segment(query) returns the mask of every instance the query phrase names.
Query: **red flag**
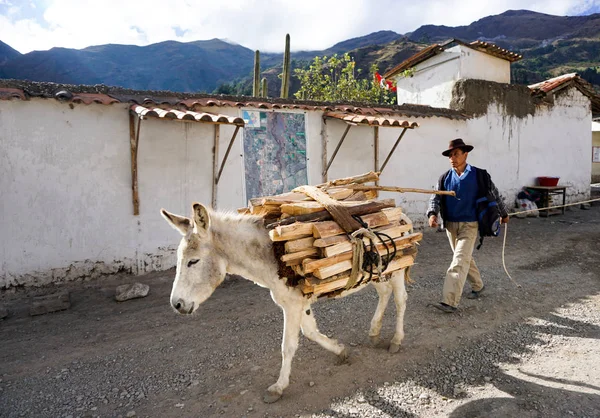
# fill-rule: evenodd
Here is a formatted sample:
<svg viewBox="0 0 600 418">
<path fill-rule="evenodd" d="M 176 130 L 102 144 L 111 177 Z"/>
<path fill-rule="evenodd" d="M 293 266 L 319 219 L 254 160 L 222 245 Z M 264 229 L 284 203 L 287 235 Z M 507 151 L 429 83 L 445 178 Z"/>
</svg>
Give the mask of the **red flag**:
<svg viewBox="0 0 600 418">
<path fill-rule="evenodd" d="M 381 87 L 392 92 L 396 92 L 397 90 L 396 86 L 394 86 L 393 82 L 389 81 L 385 79 L 377 72 L 375 74 L 375 79 L 377 83 L 379 83 L 380 87 Z"/>
</svg>

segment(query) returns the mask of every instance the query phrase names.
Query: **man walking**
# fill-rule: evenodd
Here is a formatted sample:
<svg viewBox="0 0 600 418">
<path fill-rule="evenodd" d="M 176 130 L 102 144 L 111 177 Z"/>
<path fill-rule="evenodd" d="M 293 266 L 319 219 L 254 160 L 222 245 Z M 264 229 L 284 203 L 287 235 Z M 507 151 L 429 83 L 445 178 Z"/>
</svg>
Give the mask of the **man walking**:
<svg viewBox="0 0 600 418">
<path fill-rule="evenodd" d="M 508 212 L 498 191 L 487 171 L 474 167 L 467 163 L 468 153 L 475 147 L 465 144 L 462 139 L 454 139 L 449 143 L 449 147 L 441 154 L 449 158 L 452 168 L 442 175 L 438 181 L 437 190 L 455 191 L 457 197 L 437 195 L 433 195 L 430 200 L 427 215 L 430 227 L 438 227 L 440 223 L 438 216 L 440 213 L 454 254 L 452 262 L 447 271 L 444 282 L 442 302 L 433 306 L 447 313 L 455 312 L 460 301 L 465 282 L 468 278 L 472 291 L 467 297 L 471 299 L 477 299 L 485 288 L 479 271 L 472 256 L 478 233 L 476 202 L 486 191 L 481 189 L 480 184 L 486 184 L 498 204 L 502 223 L 508 223 Z"/>
</svg>

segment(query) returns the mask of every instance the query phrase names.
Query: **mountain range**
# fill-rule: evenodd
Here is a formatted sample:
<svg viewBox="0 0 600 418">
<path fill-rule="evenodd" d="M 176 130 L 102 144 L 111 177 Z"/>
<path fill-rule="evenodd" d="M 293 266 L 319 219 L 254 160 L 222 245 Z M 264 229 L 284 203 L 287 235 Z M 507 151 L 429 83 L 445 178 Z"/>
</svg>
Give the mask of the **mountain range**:
<svg viewBox="0 0 600 418">
<path fill-rule="evenodd" d="M 138 46 L 109 44 L 80 49 L 56 48 L 22 54 L 0 40 L 0 78 L 7 78 L 75 84 L 102 84 L 142 90 L 166 90 L 182 92 L 209 92 L 232 94 L 251 94 L 254 51 L 243 46 L 216 39 L 183 43 L 175 41 L 167 41 L 142 47 Z M 343 41 L 325 50 L 315 51 L 292 51 L 292 68 L 306 66 L 315 56 L 350 53 L 365 77 L 372 63 L 377 64 L 382 73 L 430 44 L 454 38 L 465 41 L 484 40 L 523 55 L 524 59 L 512 65 L 512 78 L 514 83 L 529 84 L 566 72 L 577 72 L 600 89 L 600 74 L 595 70 L 600 64 L 600 13 L 586 16 L 563 17 L 522 10 L 510 10 L 501 14 L 483 18 L 466 26 L 453 27 L 429 25 L 422 26 L 412 33 L 402 34 L 387 30 Z M 261 53 L 261 77 L 267 77 L 270 96 L 279 96 L 282 53 Z M 298 81 L 292 78 L 291 93 L 299 88 Z"/>
</svg>

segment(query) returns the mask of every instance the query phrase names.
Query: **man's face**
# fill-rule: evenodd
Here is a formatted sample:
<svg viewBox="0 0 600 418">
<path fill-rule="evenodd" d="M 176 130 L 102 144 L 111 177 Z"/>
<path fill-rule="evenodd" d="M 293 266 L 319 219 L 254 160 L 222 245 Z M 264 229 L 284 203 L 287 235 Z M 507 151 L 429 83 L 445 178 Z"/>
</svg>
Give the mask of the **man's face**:
<svg viewBox="0 0 600 418">
<path fill-rule="evenodd" d="M 450 154 L 449 153 L 449 158 L 452 168 L 457 168 L 462 166 L 467 163 L 466 162 L 468 154 L 469 153 L 465 152 L 461 149 L 457 148 L 457 149 L 452 150 Z"/>
</svg>

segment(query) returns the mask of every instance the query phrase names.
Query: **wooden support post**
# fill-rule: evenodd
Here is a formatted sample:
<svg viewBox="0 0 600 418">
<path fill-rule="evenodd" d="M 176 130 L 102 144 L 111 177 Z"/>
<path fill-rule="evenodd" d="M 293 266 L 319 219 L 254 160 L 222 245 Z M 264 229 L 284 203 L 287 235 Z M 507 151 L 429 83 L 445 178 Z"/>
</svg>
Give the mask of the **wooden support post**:
<svg viewBox="0 0 600 418">
<path fill-rule="evenodd" d="M 375 125 L 374 130 L 374 172 L 379 172 L 379 127 Z M 375 185 L 379 185 L 379 181 L 375 181 Z M 377 191 L 377 196 L 378 198 L 379 194 Z"/>
<path fill-rule="evenodd" d="M 322 175 L 322 182 L 326 184 L 328 177 L 325 168 L 327 165 L 327 144 L 328 140 L 327 125 L 327 121 L 325 117 L 323 117 L 322 122 L 322 129 L 321 133 L 322 143 L 322 168 L 323 166 Z"/>
<path fill-rule="evenodd" d="M 236 126 L 235 130 L 232 137 L 230 141 L 224 157 L 217 175 L 216 178 L 215 182 L 217 185 L 219 181 L 226 162 L 229 154 L 231 150 L 233 144 L 236 138 L 238 132 L 240 128 L 240 126 Z"/>
<path fill-rule="evenodd" d="M 344 133 L 341 138 L 332 155 L 332 156 L 323 172 L 323 177 L 327 178 L 326 177 L 328 172 L 328 170 L 332 163 L 340 147 L 345 139 L 346 136 L 352 125 L 348 124 Z"/>
<path fill-rule="evenodd" d="M 133 212 L 134 216 L 139 216 L 139 203 L 138 180 L 137 162 L 139 138 L 140 133 L 141 119 L 138 118 L 137 133 L 135 127 L 135 120 L 136 116 L 131 111 L 129 114 L 130 138 L 131 164 L 132 194 Z"/>
<path fill-rule="evenodd" d="M 381 172 L 383 171 L 396 148 L 406 132 L 408 128 L 404 128 L 400 135 L 399 136 L 391 150 L 383 164 L 381 168 Z"/>
<path fill-rule="evenodd" d="M 213 173 L 212 178 L 213 182 L 212 187 L 212 208 L 215 209 L 217 208 L 217 187 L 218 179 L 217 181 L 218 165 L 219 144 L 220 136 L 220 124 L 215 124 L 214 138 L 213 155 Z"/>
</svg>

